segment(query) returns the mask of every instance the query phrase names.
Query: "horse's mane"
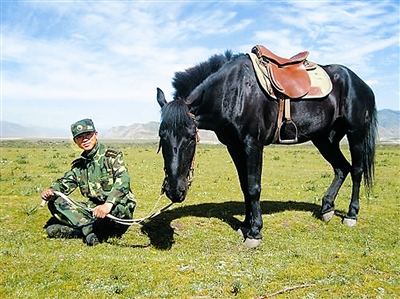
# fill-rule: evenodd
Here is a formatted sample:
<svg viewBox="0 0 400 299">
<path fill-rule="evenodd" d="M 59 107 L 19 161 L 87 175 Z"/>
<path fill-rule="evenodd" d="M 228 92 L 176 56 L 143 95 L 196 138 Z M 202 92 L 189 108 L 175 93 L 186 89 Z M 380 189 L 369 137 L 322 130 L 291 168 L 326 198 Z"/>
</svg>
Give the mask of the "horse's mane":
<svg viewBox="0 0 400 299">
<path fill-rule="evenodd" d="M 244 54 L 234 54 L 228 49 L 224 54 L 218 54 L 211 56 L 207 61 L 202 62 L 195 66 L 187 69 L 181 72 L 176 72 L 172 82 L 175 91 L 173 96 L 174 100 L 163 106 L 161 113 L 162 120 L 160 130 L 169 130 L 173 132 L 179 132 L 192 123 L 190 116 L 188 104 L 184 101 L 193 90 L 212 74 L 218 71 L 224 65 L 228 62 Z"/>
<path fill-rule="evenodd" d="M 207 61 L 199 63 L 199 64 L 193 67 L 189 68 L 182 72 L 176 72 L 174 77 L 172 81 L 172 85 L 175 89 L 173 97 L 175 99 L 183 98 L 184 99 L 188 97 L 190 93 L 208 77 L 212 74 L 218 71 L 223 65 L 241 55 L 239 54 L 233 55 L 232 51 L 228 50 L 223 54 L 217 54 L 210 57 Z"/>
</svg>

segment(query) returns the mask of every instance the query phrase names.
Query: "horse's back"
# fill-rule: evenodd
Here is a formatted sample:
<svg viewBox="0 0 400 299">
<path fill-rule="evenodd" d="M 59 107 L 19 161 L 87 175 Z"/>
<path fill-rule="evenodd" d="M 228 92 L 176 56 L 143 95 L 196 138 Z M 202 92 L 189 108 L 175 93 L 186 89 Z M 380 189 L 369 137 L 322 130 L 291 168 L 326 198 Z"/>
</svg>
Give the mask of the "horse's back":
<svg viewBox="0 0 400 299">
<path fill-rule="evenodd" d="M 332 64 L 328 65 L 320 65 L 326 72 L 329 76 L 334 86 L 335 85 L 339 85 L 343 92 L 347 87 L 348 92 L 353 92 L 366 93 L 365 96 L 370 97 L 374 100 L 374 94 L 370 86 L 353 71 L 349 68 L 343 65 L 339 64 Z"/>
</svg>

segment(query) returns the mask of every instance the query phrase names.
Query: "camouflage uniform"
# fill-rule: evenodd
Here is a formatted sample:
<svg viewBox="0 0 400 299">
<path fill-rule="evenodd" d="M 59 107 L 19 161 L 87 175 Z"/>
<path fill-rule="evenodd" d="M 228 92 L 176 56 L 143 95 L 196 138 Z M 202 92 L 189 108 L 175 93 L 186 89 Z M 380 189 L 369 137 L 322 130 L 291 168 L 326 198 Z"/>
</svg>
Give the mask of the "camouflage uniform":
<svg viewBox="0 0 400 299">
<path fill-rule="evenodd" d="M 56 181 L 51 188 L 68 195 L 78 188 L 83 196 L 89 198 L 89 201 L 78 204 L 88 208 L 93 208 L 98 205 L 108 202 L 112 203 L 113 207 L 110 214 L 119 218 L 132 219 L 133 214 L 136 204 L 135 199 L 130 189 L 130 177 L 124 161 L 122 152 L 108 148 L 98 142 L 90 152 L 83 152 L 80 158 L 76 159 L 72 163 L 71 169 L 64 174 L 64 176 Z M 48 202 L 49 209 L 55 218 L 56 218 L 62 223 L 81 230 L 85 236 L 92 232 L 97 222 L 107 222 L 107 226 L 112 225 L 119 227 L 116 223 L 109 221 L 109 219 L 98 219 L 92 216 L 91 212 L 79 207 L 71 204 L 59 196 L 53 201 Z"/>
</svg>

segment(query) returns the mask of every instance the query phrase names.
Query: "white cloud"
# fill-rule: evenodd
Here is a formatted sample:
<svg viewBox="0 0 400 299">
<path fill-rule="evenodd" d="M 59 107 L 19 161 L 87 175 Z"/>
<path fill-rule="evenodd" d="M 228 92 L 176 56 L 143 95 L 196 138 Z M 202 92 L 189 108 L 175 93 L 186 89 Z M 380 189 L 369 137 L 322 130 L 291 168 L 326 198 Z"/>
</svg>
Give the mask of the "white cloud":
<svg viewBox="0 0 400 299">
<path fill-rule="evenodd" d="M 53 116 L 62 126 L 69 125 L 69 120 L 75 118 L 77 100 L 87 110 L 92 105 L 99 122 L 108 125 L 131 124 L 134 119 L 159 121 L 159 114 L 155 96 L 155 87 L 161 87 L 169 99 L 172 93 L 171 80 L 174 74 L 207 59 L 211 55 L 231 49 L 235 52 L 248 52 L 254 44 L 263 44 L 281 56 L 290 56 L 304 50 L 310 50 L 310 59 L 321 64 L 338 63 L 348 65 L 374 86 L 382 104 L 391 106 L 381 100 L 391 90 L 386 86 L 381 89 L 386 75 L 398 80 L 399 19 L 398 8 L 393 2 L 337 1 L 313 2 L 309 1 L 265 2 L 157 2 L 114 1 L 110 2 L 3 2 L 2 37 L 2 119 L 25 123 L 43 122 L 42 109 L 56 109 L 62 102 L 65 122 L 57 115 Z M 27 110 L 15 108 L 18 103 L 35 102 L 35 106 Z M 121 115 L 105 121 L 107 113 Z M 393 85 L 391 94 L 398 92 L 398 83 Z M 382 64 L 389 68 L 390 73 L 382 71 Z"/>
</svg>

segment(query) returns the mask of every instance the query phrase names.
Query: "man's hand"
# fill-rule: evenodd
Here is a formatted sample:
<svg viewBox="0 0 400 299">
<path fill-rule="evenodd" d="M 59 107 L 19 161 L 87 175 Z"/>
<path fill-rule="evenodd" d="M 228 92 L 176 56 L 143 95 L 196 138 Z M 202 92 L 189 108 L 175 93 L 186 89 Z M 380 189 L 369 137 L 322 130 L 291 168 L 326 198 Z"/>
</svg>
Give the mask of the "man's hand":
<svg viewBox="0 0 400 299">
<path fill-rule="evenodd" d="M 96 206 L 92 211 L 94 217 L 99 218 L 105 218 L 107 214 L 109 214 L 113 206 L 113 204 L 109 202 L 107 202 L 101 205 Z"/>
<path fill-rule="evenodd" d="M 42 193 L 41 198 L 46 201 L 50 201 L 55 199 L 56 197 L 56 196 L 53 191 L 53 189 L 49 188 L 51 189 L 44 190 Z"/>
</svg>

